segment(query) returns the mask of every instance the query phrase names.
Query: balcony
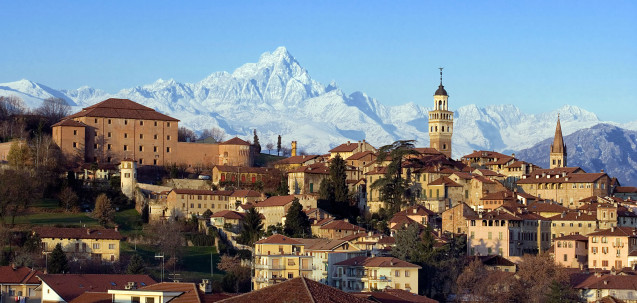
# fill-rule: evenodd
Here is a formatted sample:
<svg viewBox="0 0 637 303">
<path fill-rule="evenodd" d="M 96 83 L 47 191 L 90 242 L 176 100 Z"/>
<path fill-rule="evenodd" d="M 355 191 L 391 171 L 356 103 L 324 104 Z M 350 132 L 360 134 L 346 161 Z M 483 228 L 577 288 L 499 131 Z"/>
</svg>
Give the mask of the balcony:
<svg viewBox="0 0 637 303">
<path fill-rule="evenodd" d="M 383 275 L 379 276 L 361 276 L 363 281 L 374 281 L 387 282 L 391 282 L 391 278 Z"/>
<path fill-rule="evenodd" d="M 285 269 L 285 266 L 281 265 L 274 265 L 260 264 L 256 264 L 254 265 L 255 269 L 270 270 L 281 270 Z"/>
<path fill-rule="evenodd" d="M 615 248 L 622 248 L 624 247 L 624 243 L 620 243 L 622 242 L 618 243 L 614 243 L 611 245 Z"/>
</svg>

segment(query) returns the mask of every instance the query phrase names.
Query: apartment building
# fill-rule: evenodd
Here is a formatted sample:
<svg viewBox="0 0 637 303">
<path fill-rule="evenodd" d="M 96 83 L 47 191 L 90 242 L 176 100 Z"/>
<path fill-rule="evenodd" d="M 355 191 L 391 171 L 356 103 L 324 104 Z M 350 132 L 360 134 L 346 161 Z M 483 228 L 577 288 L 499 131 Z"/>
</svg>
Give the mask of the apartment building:
<svg viewBox="0 0 637 303">
<path fill-rule="evenodd" d="M 554 257 L 555 262 L 560 265 L 567 268 L 575 268 L 582 269 L 588 267 L 588 237 L 577 234 L 573 234 L 555 238 L 553 239 Z"/>
<path fill-rule="evenodd" d="M 76 259 L 93 259 L 114 262 L 119 260 L 120 254 L 120 241 L 122 237 L 117 228 L 113 229 L 77 228 L 39 227 L 32 231 L 39 236 L 41 240 L 42 250 L 43 254 L 47 254 L 53 251 L 57 244 L 61 244 L 63 250 L 69 258 Z"/>
<path fill-rule="evenodd" d="M 332 286 L 347 292 L 373 291 L 388 288 L 405 290 L 417 294 L 418 292 L 418 270 L 422 267 L 393 257 L 369 257 L 361 256 L 353 258 L 334 264 L 335 270 L 331 278 L 333 282 Z"/>
<path fill-rule="evenodd" d="M 260 240 L 255 243 L 254 258 L 254 275 L 252 279 L 253 286 L 255 290 L 261 289 L 274 284 L 298 277 L 310 278 L 313 273 L 313 256 L 305 254 L 305 248 L 306 244 L 296 239 L 277 234 L 264 239 Z"/>
<path fill-rule="evenodd" d="M 637 230 L 629 227 L 610 227 L 612 228 L 588 234 L 588 267 L 592 269 L 600 269 L 607 270 L 614 269 L 618 270 L 623 268 L 629 266 L 629 254 L 637 248 Z"/>
</svg>

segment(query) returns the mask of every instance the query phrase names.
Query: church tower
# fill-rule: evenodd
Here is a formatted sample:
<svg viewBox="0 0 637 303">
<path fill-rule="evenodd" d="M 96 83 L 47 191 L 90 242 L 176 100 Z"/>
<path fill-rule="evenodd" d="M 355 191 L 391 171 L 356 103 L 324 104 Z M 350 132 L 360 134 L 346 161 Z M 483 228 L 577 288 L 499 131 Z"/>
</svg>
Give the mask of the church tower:
<svg viewBox="0 0 637 303">
<path fill-rule="evenodd" d="M 451 158 L 452 152 L 453 115 L 453 112 L 448 110 L 448 95 L 442 83 L 442 68 L 440 68 L 440 84 L 434 95 L 434 110 L 429 111 L 429 129 L 430 147 L 439 151 Z"/>
<path fill-rule="evenodd" d="M 567 167 L 567 149 L 564 143 L 562 133 L 560 121 L 558 113 L 558 119 L 553 143 L 551 144 L 550 157 L 550 168 Z"/>
</svg>

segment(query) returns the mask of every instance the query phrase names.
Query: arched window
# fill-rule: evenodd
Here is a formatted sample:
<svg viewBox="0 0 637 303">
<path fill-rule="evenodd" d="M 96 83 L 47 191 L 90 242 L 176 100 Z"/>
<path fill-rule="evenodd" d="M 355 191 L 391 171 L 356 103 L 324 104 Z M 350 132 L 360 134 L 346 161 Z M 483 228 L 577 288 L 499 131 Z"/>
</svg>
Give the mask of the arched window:
<svg viewBox="0 0 637 303">
<path fill-rule="evenodd" d="M 443 150 L 446 150 L 447 148 L 446 144 L 443 144 Z"/>
<path fill-rule="evenodd" d="M 435 126 L 435 130 L 437 133 L 438 129 L 438 126 Z"/>
<path fill-rule="evenodd" d="M 439 108 L 441 108 L 443 103 L 442 101 L 439 101 Z"/>
<path fill-rule="evenodd" d="M 445 131 L 445 127 L 443 126 L 441 126 L 441 131 L 444 132 Z"/>
</svg>

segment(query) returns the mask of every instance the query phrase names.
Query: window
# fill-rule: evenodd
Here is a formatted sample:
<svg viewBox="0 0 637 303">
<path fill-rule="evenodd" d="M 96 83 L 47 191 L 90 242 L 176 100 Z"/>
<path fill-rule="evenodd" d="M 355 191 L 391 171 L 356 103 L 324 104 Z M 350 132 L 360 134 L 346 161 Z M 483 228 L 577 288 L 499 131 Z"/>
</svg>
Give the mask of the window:
<svg viewBox="0 0 637 303">
<path fill-rule="evenodd" d="M 108 119 L 107 123 L 110 124 L 112 123 L 111 119 Z"/>
<path fill-rule="evenodd" d="M 410 272 L 406 270 L 405 271 L 404 276 L 407 277 L 411 276 L 410 275 Z"/>
<path fill-rule="evenodd" d="M 564 262 L 568 261 L 568 257 L 567 254 L 564 254 L 563 257 L 563 261 L 566 261 Z"/>
<path fill-rule="evenodd" d="M 143 159 L 140 158 L 139 161 L 138 161 L 140 165 L 143 164 Z"/>
<path fill-rule="evenodd" d="M 488 232 L 488 239 L 491 240 L 492 238 L 492 232 Z"/>
<path fill-rule="evenodd" d="M 140 303 L 140 297 L 134 296 L 132 297 L 131 298 L 131 303 Z"/>
<path fill-rule="evenodd" d="M 126 133 L 124 133 L 124 138 L 128 138 L 128 134 Z"/>
<path fill-rule="evenodd" d="M 395 270 L 395 277 L 400 277 L 400 271 L 399 270 Z"/>
<path fill-rule="evenodd" d="M 288 279 L 292 279 L 293 277 L 293 273 L 288 273 Z"/>
<path fill-rule="evenodd" d="M 77 142 L 73 142 L 73 144 L 72 144 L 74 148 L 77 148 Z"/>
<path fill-rule="evenodd" d="M 156 133 L 154 136 L 155 141 L 156 139 L 157 141 L 158 136 Z"/>
<path fill-rule="evenodd" d="M 144 135 L 143 137 L 143 134 L 140 134 L 140 139 L 143 139 Z"/>
<path fill-rule="evenodd" d="M 107 135 L 108 138 L 111 138 L 112 137 L 112 133 L 110 132 L 108 132 Z"/>
<path fill-rule="evenodd" d="M 142 147 L 140 144 L 139 149 L 140 152 L 143 151 L 143 145 Z"/>
<path fill-rule="evenodd" d="M 602 265 L 603 267 L 607 267 L 608 265 L 608 260 L 602 260 Z"/>
<path fill-rule="evenodd" d="M 157 146 L 154 146 L 153 148 L 153 152 L 157 152 Z"/>
<path fill-rule="evenodd" d="M 170 140 L 171 138 L 171 136 L 169 134 L 167 137 L 167 140 Z"/>
<path fill-rule="evenodd" d="M 111 150 L 111 144 L 107 144 L 107 150 Z"/>
<path fill-rule="evenodd" d="M 124 125 L 127 125 L 128 123 L 128 121 L 126 120 L 124 120 Z"/>
<path fill-rule="evenodd" d="M 145 303 L 154 303 L 154 297 L 146 297 L 145 299 Z"/>
<path fill-rule="evenodd" d="M 158 125 L 157 121 L 154 121 L 154 126 L 157 126 Z"/>
<path fill-rule="evenodd" d="M 171 151 L 170 147 L 167 147 L 166 150 L 167 153 L 170 153 L 170 149 Z"/>
<path fill-rule="evenodd" d="M 140 126 L 143 126 L 144 125 L 144 121 L 140 121 Z"/>
<path fill-rule="evenodd" d="M 98 118 L 94 119 L 94 123 L 98 123 L 98 119 L 96 119 Z"/>
<path fill-rule="evenodd" d="M 73 130 L 73 135 L 77 135 L 77 130 Z"/>
<path fill-rule="evenodd" d="M 472 231 L 471 234 L 471 239 L 474 239 L 475 237 L 475 232 Z"/>
<path fill-rule="evenodd" d="M 499 232 L 499 240 L 502 240 L 503 238 L 503 233 L 501 232 Z"/>
<path fill-rule="evenodd" d="M 115 244 L 109 244 L 109 246 L 108 246 L 110 250 L 114 250 L 115 248 Z"/>
<path fill-rule="evenodd" d="M 128 146 L 126 145 L 123 146 L 124 151 L 128 151 Z"/>
<path fill-rule="evenodd" d="M 169 122 L 167 122 L 167 127 L 170 127 L 171 123 Z"/>
<path fill-rule="evenodd" d="M 98 243 L 93 243 L 92 246 L 93 249 L 98 249 L 100 248 L 100 244 Z"/>
</svg>

